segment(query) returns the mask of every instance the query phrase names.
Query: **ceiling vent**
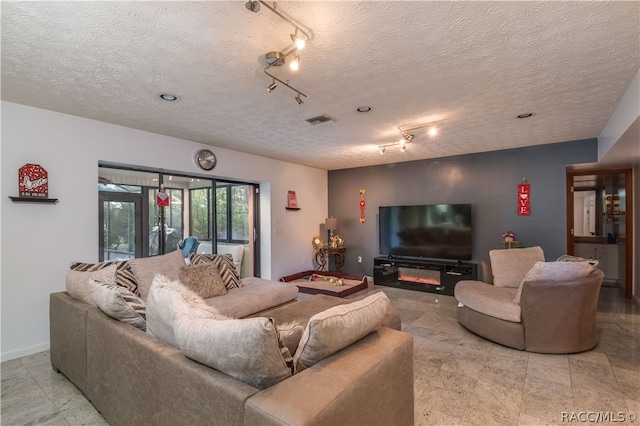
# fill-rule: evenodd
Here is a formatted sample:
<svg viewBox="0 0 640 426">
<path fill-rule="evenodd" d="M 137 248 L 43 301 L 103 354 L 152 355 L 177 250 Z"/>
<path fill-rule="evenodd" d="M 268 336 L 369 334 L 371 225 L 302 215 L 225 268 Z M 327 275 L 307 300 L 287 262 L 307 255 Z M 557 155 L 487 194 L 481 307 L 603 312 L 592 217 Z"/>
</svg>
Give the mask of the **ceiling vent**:
<svg viewBox="0 0 640 426">
<path fill-rule="evenodd" d="M 322 115 L 307 119 L 306 121 L 313 125 L 315 125 L 323 123 L 330 121 L 336 121 L 335 119 L 326 115 Z"/>
</svg>

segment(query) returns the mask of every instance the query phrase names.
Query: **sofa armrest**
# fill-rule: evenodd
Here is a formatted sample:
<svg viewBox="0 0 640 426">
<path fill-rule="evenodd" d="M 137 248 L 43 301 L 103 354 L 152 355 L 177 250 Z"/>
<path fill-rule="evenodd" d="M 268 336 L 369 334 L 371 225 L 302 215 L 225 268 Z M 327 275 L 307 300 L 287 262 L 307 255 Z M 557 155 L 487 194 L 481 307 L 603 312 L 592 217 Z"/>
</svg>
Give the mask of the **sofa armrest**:
<svg viewBox="0 0 640 426">
<path fill-rule="evenodd" d="M 87 342 L 86 321 L 88 312 L 97 308 L 83 302 L 74 299 L 66 292 L 50 293 L 49 313 L 50 333 L 50 358 L 53 369 L 63 374 L 85 394 L 87 389 Z"/>
<path fill-rule="evenodd" d="M 587 350 L 592 348 L 597 344 L 596 315 L 599 292 L 604 275 L 601 270 L 596 270 L 586 278 L 570 281 L 532 281 L 523 283 L 521 302 L 522 322 L 525 328 L 526 351 L 549 353 L 569 353 Z"/>
<path fill-rule="evenodd" d="M 414 425 L 413 339 L 410 334 L 382 327 L 364 338 L 330 357 L 278 384 L 255 394 L 245 404 L 245 425 L 299 425 L 322 424 Z"/>
</svg>

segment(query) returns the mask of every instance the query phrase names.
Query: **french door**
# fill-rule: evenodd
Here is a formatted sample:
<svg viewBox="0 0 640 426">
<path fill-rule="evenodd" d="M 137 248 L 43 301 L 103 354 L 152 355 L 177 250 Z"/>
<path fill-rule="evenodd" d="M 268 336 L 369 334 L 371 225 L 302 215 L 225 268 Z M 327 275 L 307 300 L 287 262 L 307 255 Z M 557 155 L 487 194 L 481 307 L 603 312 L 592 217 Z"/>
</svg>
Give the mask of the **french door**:
<svg viewBox="0 0 640 426">
<path fill-rule="evenodd" d="M 134 194 L 101 192 L 99 196 L 99 223 L 101 224 L 99 236 L 99 245 L 100 261 L 121 260 L 143 256 L 142 232 L 142 199 L 141 194 Z"/>
</svg>

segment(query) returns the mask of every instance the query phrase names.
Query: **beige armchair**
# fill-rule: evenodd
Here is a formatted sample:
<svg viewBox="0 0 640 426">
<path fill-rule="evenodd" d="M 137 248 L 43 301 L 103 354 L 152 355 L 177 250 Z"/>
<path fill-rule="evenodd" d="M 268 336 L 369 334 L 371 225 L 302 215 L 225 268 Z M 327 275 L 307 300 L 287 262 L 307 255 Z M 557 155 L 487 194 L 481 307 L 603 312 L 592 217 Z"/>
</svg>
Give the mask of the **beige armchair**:
<svg viewBox="0 0 640 426">
<path fill-rule="evenodd" d="M 497 343 L 520 350 L 543 353 L 574 353 L 591 349 L 597 345 L 596 314 L 599 293 L 604 274 L 598 269 L 583 269 L 581 276 L 570 279 L 561 279 L 565 269 L 578 269 L 579 265 L 568 262 L 550 262 L 541 265 L 542 249 L 537 247 L 528 249 L 494 250 L 490 251 L 491 263 L 483 262 L 484 280 L 494 282 L 462 281 L 455 286 L 455 296 L 459 303 L 457 312 L 459 323 L 472 332 Z M 557 277 L 540 279 L 530 272 L 536 266 L 552 266 L 559 270 Z"/>
</svg>

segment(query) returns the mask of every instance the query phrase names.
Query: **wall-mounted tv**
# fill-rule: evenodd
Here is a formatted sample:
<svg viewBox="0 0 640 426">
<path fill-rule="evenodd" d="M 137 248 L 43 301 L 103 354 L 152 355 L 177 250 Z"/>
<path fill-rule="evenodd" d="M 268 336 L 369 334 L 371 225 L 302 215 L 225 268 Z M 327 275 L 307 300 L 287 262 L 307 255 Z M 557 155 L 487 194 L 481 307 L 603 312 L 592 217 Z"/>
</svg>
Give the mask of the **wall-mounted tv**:
<svg viewBox="0 0 640 426">
<path fill-rule="evenodd" d="M 433 258 L 437 259 L 472 260 L 472 213 L 471 204 L 436 204 L 434 205 L 387 206 L 379 206 L 379 252 L 384 255 Z"/>
</svg>

